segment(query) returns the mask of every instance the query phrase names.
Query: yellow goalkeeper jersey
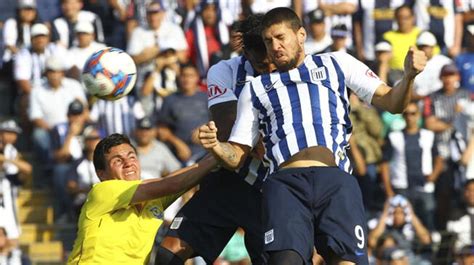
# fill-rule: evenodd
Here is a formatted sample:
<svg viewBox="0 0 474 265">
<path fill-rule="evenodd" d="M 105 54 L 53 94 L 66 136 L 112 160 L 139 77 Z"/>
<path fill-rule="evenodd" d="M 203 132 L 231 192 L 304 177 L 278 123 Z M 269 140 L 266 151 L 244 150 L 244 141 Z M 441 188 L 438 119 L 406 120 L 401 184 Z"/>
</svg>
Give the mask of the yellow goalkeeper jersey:
<svg viewBox="0 0 474 265">
<path fill-rule="evenodd" d="M 144 203 L 140 209 L 135 205 L 129 205 L 141 181 L 109 180 L 96 184 L 90 191 L 86 201 L 82 208 L 78 223 L 78 234 L 67 264 L 147 264 L 157 230 L 162 225 L 163 212 L 180 194 L 165 197 Z"/>
</svg>

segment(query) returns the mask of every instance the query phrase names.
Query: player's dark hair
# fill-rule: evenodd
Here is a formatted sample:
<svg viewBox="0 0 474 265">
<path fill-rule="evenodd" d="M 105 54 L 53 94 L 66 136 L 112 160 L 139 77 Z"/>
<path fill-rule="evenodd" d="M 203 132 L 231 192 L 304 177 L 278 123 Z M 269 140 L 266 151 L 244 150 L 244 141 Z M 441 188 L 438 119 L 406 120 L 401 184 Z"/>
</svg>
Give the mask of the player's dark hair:
<svg viewBox="0 0 474 265">
<path fill-rule="evenodd" d="M 264 43 L 261 36 L 261 25 L 263 18 L 264 14 L 257 14 L 253 15 L 249 15 L 245 20 L 238 22 L 234 27 L 234 31 L 242 33 L 243 49 L 247 51 L 252 51 L 265 54 L 266 50 Z"/>
<path fill-rule="evenodd" d="M 414 12 L 412 6 L 407 4 L 403 4 L 405 5 L 402 5 L 395 9 L 394 14 L 395 17 L 397 17 L 400 11 L 404 9 L 405 9 L 405 8 L 410 10 L 412 17 L 414 14 Z"/>
<path fill-rule="evenodd" d="M 127 144 L 131 146 L 136 153 L 136 148 L 132 145 L 128 137 L 121 134 L 115 133 L 106 137 L 99 142 L 96 147 L 94 151 L 93 158 L 93 163 L 96 170 L 106 170 L 106 163 L 105 155 L 109 153 L 111 148 L 123 144 Z"/>
<path fill-rule="evenodd" d="M 300 29 L 303 25 L 301 20 L 298 16 L 292 9 L 284 7 L 279 7 L 271 10 L 266 13 L 263 18 L 262 23 L 262 28 L 263 30 L 267 29 L 273 25 L 282 23 L 286 23 L 295 32 Z"/>
</svg>

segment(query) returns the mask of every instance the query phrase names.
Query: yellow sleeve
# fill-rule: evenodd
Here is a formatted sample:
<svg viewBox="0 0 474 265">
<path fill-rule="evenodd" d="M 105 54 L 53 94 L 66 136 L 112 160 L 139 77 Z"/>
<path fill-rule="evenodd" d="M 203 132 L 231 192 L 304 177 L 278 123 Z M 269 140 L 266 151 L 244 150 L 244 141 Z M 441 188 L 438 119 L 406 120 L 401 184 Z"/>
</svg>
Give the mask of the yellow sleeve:
<svg viewBox="0 0 474 265">
<path fill-rule="evenodd" d="M 97 184 L 92 188 L 88 195 L 86 203 L 84 204 L 85 208 L 85 214 L 88 219 L 95 219 L 109 212 L 122 208 L 128 207 L 141 181 L 139 180 L 135 181 L 115 180 L 108 180 Z"/>
</svg>

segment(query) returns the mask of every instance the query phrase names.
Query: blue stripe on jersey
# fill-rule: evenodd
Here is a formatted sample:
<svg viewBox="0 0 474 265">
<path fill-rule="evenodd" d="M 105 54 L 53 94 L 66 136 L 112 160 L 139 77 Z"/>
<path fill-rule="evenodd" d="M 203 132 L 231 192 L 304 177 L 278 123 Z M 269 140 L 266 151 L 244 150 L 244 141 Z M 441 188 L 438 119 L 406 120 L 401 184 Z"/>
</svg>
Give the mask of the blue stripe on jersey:
<svg viewBox="0 0 474 265">
<path fill-rule="evenodd" d="M 332 56 L 331 58 L 332 62 L 335 68 L 338 78 L 339 88 L 338 87 L 339 97 L 342 102 L 344 107 L 347 111 L 344 116 L 344 120 L 347 128 L 352 128 L 352 125 L 349 114 L 350 112 L 350 106 L 348 100 L 348 93 L 347 89 L 345 85 L 345 78 L 344 74 L 342 70 L 336 61 Z"/>
<path fill-rule="evenodd" d="M 306 134 L 303 127 L 302 122 L 302 109 L 298 89 L 295 83 L 291 81 L 288 71 L 280 74 L 280 77 L 282 81 L 286 86 L 290 101 L 293 121 L 293 125 L 297 139 L 297 143 L 300 151 L 308 146 L 306 139 Z"/>
<path fill-rule="evenodd" d="M 340 124 L 338 115 L 337 114 L 337 100 L 336 96 L 334 92 L 331 88 L 331 83 L 329 82 L 329 78 L 322 81 L 323 86 L 328 89 L 329 107 L 329 111 L 331 119 L 331 136 L 333 140 L 332 146 L 332 150 L 335 155 L 338 147 L 336 140 L 338 136 L 338 132 L 337 125 Z M 320 56 L 313 56 L 313 60 L 318 67 L 324 67 L 327 78 L 330 76 L 327 67 L 325 67 Z M 340 74 L 341 73 L 337 72 L 338 77 L 338 81 L 340 81 Z M 339 87 L 342 85 L 339 83 Z M 341 84 L 344 86 L 344 83 Z"/>
<path fill-rule="evenodd" d="M 262 126 L 266 128 L 267 132 L 265 133 L 263 138 L 262 140 L 265 146 L 265 150 L 267 150 L 265 155 L 268 159 L 273 161 L 269 164 L 275 166 L 279 164 L 277 162 L 271 151 L 272 143 L 270 140 L 270 132 L 272 132 L 272 127 L 270 118 L 267 111 L 263 105 L 260 100 L 256 95 L 252 85 L 251 85 L 250 89 L 251 93 L 252 103 L 254 107 L 255 108 L 259 110 L 259 111 L 262 115 L 261 121 L 258 129 L 262 129 Z"/>
<path fill-rule="evenodd" d="M 348 96 L 347 89 L 345 85 L 345 78 L 341 68 L 340 67 L 333 57 L 331 57 L 332 62 L 335 68 L 338 77 L 339 89 L 338 87 L 339 95 L 340 99 L 343 104 L 344 108 L 348 110 L 344 113 L 344 118 L 345 124 L 343 134 L 343 142 L 341 142 L 342 150 L 345 154 L 348 143 L 346 140 L 347 136 L 346 135 L 352 131 L 352 125 L 349 114 L 350 112 L 350 106 L 348 100 Z M 343 170 L 345 169 L 346 165 L 349 161 L 347 155 L 346 155 L 344 159 L 340 161 L 340 165 Z"/>
<path fill-rule="evenodd" d="M 241 60 L 237 70 L 236 82 L 236 86 L 234 92 L 237 98 L 239 98 L 241 92 L 245 84 L 246 80 L 247 73 L 245 70 L 245 64 L 247 60 L 243 55 L 241 58 Z"/>
<path fill-rule="evenodd" d="M 275 132 L 277 136 L 280 140 L 278 143 L 281 153 L 284 158 L 292 156 L 289 150 L 285 133 L 283 126 L 284 122 L 284 117 L 283 110 L 281 107 L 280 100 L 276 89 L 272 88 L 273 86 L 272 82 L 269 75 L 263 75 L 261 79 L 264 86 L 264 88 L 270 87 L 270 90 L 266 92 L 271 104 L 272 109 L 275 116 L 277 125 L 277 129 Z M 271 152 L 271 148 L 269 151 Z"/>
<path fill-rule="evenodd" d="M 317 144 L 321 146 L 326 146 L 326 143 L 322 126 L 322 120 L 318 87 L 317 85 L 310 82 L 307 82 L 311 105 L 312 111 L 313 121 L 313 125 L 315 132 L 317 140 Z M 299 73 L 303 80 L 311 80 L 309 75 L 309 71 L 304 63 L 298 69 Z"/>
</svg>

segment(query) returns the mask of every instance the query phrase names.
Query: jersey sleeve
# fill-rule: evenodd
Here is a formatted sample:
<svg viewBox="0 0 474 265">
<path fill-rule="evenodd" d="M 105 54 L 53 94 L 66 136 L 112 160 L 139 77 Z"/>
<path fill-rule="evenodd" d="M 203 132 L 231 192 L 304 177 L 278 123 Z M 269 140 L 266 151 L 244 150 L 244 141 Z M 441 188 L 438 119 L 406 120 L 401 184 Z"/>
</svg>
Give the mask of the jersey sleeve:
<svg viewBox="0 0 474 265">
<path fill-rule="evenodd" d="M 90 219 L 95 219 L 109 212 L 128 207 L 141 181 L 139 180 L 135 181 L 115 180 L 109 180 L 96 184 L 90 191 L 85 205 L 86 217 Z"/>
<path fill-rule="evenodd" d="M 259 137 L 258 124 L 258 110 L 253 106 L 251 93 L 252 87 L 252 83 L 248 83 L 243 89 L 238 100 L 237 112 L 237 116 L 231 134 L 229 138 L 229 142 L 233 142 L 253 147 L 256 143 Z"/>
<path fill-rule="evenodd" d="M 368 66 L 363 63 L 352 56 L 344 52 L 334 52 L 333 54 L 337 61 L 339 65 L 342 69 L 345 76 L 345 80 L 346 84 L 356 95 L 367 103 L 371 105 L 372 98 L 377 88 L 384 83 Z"/>
<path fill-rule="evenodd" d="M 232 70 L 228 65 L 223 62 L 220 62 L 209 69 L 207 76 L 207 83 L 208 105 L 209 108 L 215 105 L 220 103 L 232 101 L 236 101 L 237 99 L 232 88 L 233 88 L 233 77 Z"/>
</svg>

